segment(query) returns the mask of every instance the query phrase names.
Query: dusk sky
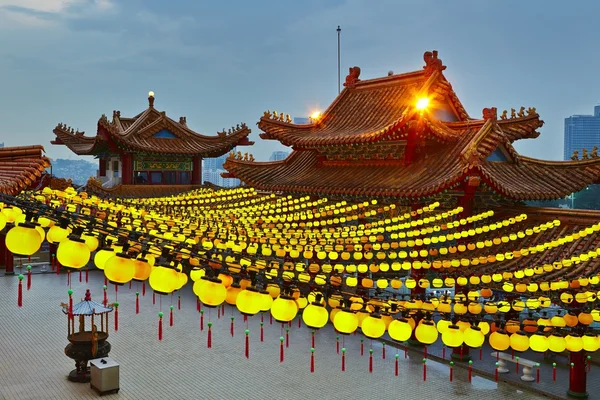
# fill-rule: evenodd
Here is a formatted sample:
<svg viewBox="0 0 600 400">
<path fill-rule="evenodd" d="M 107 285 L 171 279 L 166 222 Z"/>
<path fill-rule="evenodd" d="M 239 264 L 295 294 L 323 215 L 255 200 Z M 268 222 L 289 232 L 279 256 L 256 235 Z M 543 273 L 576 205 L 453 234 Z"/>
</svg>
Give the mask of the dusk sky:
<svg viewBox="0 0 600 400">
<path fill-rule="evenodd" d="M 282 111 L 295 117 L 306 116 L 316 109 L 324 110 L 337 95 L 337 24 L 342 28 L 341 53 L 342 81 L 352 65 L 360 66 L 362 79 L 385 76 L 390 69 L 396 73 L 422 69 L 424 51 L 436 49 L 447 68 L 445 74 L 471 116 L 480 118 L 483 107 L 512 108 L 535 106 L 545 124 L 538 139 L 520 141 L 516 147 L 522 154 L 537 158 L 562 159 L 564 118 L 573 114 L 590 114 L 600 101 L 599 1 L 489 1 L 311 0 L 307 1 L 79 0 L 0 0 L 0 117 L 2 124 L 0 140 L 8 146 L 43 144 L 50 158 L 77 158 L 64 146 L 51 146 L 52 130 L 60 121 L 95 136 L 97 119 L 104 113 L 111 118 L 113 110 L 120 110 L 123 116 L 133 116 L 147 108 L 147 92 L 156 92 L 156 107 L 174 119 L 186 115 L 189 126 L 197 132 L 213 135 L 218 131 L 244 121 L 251 127 L 256 145 L 247 149 L 259 160 L 267 160 L 272 151 L 284 148 L 276 142 L 260 140 L 256 123 L 266 109 Z"/>
</svg>

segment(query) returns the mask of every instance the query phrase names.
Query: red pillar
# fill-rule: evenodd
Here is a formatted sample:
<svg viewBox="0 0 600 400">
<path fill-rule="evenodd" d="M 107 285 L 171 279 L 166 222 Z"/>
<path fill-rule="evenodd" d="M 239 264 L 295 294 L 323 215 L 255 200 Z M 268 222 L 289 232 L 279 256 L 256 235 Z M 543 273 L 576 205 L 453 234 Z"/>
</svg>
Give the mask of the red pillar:
<svg viewBox="0 0 600 400">
<path fill-rule="evenodd" d="M 202 157 L 198 156 L 194 156 L 192 159 L 192 175 L 191 184 L 198 185 L 202 184 Z"/>
<path fill-rule="evenodd" d="M 408 129 L 407 138 L 405 149 L 404 158 L 404 162 L 405 166 L 412 164 L 414 160 L 419 139 L 419 133 L 422 132 L 422 123 L 420 118 L 418 121 L 414 120 L 409 121 L 407 125 Z"/>
<path fill-rule="evenodd" d="M 14 275 L 14 258 L 12 253 L 6 248 L 5 241 L 5 236 L 0 234 L 0 255 L 2 255 L 1 259 L 5 267 L 5 275 Z"/>
<path fill-rule="evenodd" d="M 121 155 L 122 173 L 122 177 L 121 181 L 123 185 L 128 185 L 132 184 L 133 178 L 133 158 L 132 154 L 128 153 L 124 153 Z"/>
<path fill-rule="evenodd" d="M 0 266 L 5 266 L 5 252 L 7 251 L 5 243 L 5 235 L 0 235 Z"/>
<path fill-rule="evenodd" d="M 584 350 L 576 353 L 570 352 L 569 361 L 574 365 L 570 369 L 569 388 L 568 395 L 581 398 L 587 398 L 588 394 L 586 389 L 587 383 L 586 360 L 586 354 Z"/>
<path fill-rule="evenodd" d="M 99 175 L 100 177 L 104 177 L 106 176 L 107 164 L 107 160 L 102 158 L 100 158 L 99 161 Z"/>
</svg>

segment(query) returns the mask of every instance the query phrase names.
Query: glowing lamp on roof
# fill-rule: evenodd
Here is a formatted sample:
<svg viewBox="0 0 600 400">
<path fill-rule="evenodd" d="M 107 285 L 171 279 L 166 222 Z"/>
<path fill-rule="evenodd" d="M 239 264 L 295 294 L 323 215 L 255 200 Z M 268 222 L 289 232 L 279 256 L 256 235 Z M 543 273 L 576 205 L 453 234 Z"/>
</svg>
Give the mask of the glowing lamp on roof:
<svg viewBox="0 0 600 400">
<path fill-rule="evenodd" d="M 310 119 L 314 121 L 318 121 L 321 117 L 321 112 L 317 110 L 318 111 L 314 111 L 310 116 Z"/>
<path fill-rule="evenodd" d="M 416 107 L 418 110 L 423 111 L 429 106 L 429 99 L 425 97 L 417 100 Z"/>
<path fill-rule="evenodd" d="M 149 91 L 148 96 L 150 97 L 154 97 L 155 95 L 156 94 L 152 91 Z"/>
</svg>

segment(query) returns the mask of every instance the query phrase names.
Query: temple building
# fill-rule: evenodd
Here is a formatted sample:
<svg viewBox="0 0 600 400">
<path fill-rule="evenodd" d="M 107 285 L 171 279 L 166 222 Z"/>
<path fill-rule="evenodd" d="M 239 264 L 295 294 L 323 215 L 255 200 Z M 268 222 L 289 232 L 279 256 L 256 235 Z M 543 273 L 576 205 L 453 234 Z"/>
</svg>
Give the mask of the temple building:
<svg viewBox="0 0 600 400">
<path fill-rule="evenodd" d="M 367 197 L 392 198 L 396 201 L 412 204 L 438 200 L 461 204 L 469 215 L 473 207 L 482 208 L 504 204 L 516 205 L 528 200 L 547 200 L 561 198 L 597 182 L 600 177 L 600 158 L 566 161 L 545 161 L 519 155 L 513 146 L 516 140 L 537 138 L 543 122 L 534 108 L 522 107 L 498 113 L 496 107 L 485 108 L 481 118 L 470 118 L 443 72 L 446 68 L 435 51 L 424 54 L 425 67 L 418 71 L 365 80 L 360 80 L 360 68 L 352 67 L 345 81 L 344 89 L 322 115 L 308 124 L 295 124 L 284 114 L 268 111 L 260 119 L 261 138 L 278 141 L 294 150 L 285 160 L 272 162 L 251 162 L 231 154 L 224 166 L 228 177 L 235 177 L 257 189 L 279 192 L 335 195 L 354 199 Z"/>
<path fill-rule="evenodd" d="M 99 165 L 97 180 L 91 179 L 87 187 L 92 191 L 102 191 L 115 195 L 133 195 L 143 197 L 147 195 L 163 195 L 191 189 L 202 184 L 202 158 L 218 157 L 232 150 L 237 146 L 252 145 L 248 138 L 250 131 L 244 122 L 226 131 L 217 132 L 216 136 L 207 136 L 197 133 L 188 127 L 186 117 L 181 117 L 176 121 L 168 117 L 165 112 L 154 108 L 154 93 L 150 91 L 148 99 L 149 105 L 145 111 L 131 118 L 122 117 L 119 111 L 114 111 L 110 121 L 104 114 L 98 121 L 96 136 L 88 136 L 61 123 L 53 131 L 57 138 L 51 144 L 65 145 L 77 155 L 93 155 L 98 159 Z"/>
<path fill-rule="evenodd" d="M 15 195 L 25 190 L 32 190 L 41 188 L 48 183 L 50 179 L 50 175 L 46 173 L 46 169 L 51 166 L 49 158 L 44 155 L 44 148 L 40 145 L 34 145 L 30 146 L 8 147 L 0 147 L 0 193 Z"/>
</svg>

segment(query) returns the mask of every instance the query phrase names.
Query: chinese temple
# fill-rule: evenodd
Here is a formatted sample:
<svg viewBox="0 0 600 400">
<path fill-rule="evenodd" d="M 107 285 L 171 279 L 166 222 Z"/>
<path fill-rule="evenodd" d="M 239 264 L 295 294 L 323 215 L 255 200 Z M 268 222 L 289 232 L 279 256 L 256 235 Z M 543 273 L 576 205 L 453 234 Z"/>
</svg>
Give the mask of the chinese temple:
<svg viewBox="0 0 600 400">
<path fill-rule="evenodd" d="M 104 115 L 98 120 L 96 136 L 88 136 L 60 122 L 53 131 L 57 138 L 51 144 L 65 145 L 77 155 L 93 155 L 99 160 L 98 178 L 88 181 L 88 189 L 92 191 L 103 192 L 113 195 L 132 195 L 143 197 L 150 195 L 164 195 L 192 189 L 202 184 L 202 159 L 208 157 L 218 157 L 238 146 L 254 144 L 248 140 L 250 129 L 243 123 L 229 129 L 219 132 L 214 136 L 207 136 L 197 133 L 188 127 L 186 117 L 181 117 L 176 121 L 168 117 L 165 112 L 154 108 L 154 93 L 150 91 L 148 99 L 149 105 L 145 111 L 131 118 L 122 117 L 120 111 L 114 111 L 111 120 Z"/>
<path fill-rule="evenodd" d="M 547 200 L 561 198 L 597 182 L 600 175 L 600 157 L 569 161 L 545 161 L 519 155 L 513 146 L 516 140 L 537 138 L 543 122 L 534 108 L 522 107 L 498 113 L 496 108 L 485 108 L 481 118 L 470 118 L 443 72 L 446 68 L 435 50 L 424 54 L 425 67 L 417 71 L 361 81 L 359 67 L 351 67 L 344 84 L 345 88 L 322 115 L 308 124 L 298 125 L 277 112 L 266 111 L 258 123 L 262 139 L 277 140 L 294 150 L 287 159 L 275 162 L 253 162 L 231 155 L 224 166 L 229 172 L 225 176 L 238 178 L 253 188 L 280 192 L 336 195 L 351 198 L 378 197 L 413 204 L 436 200 L 461 204 L 468 214 L 471 209 L 508 204 L 515 205 L 527 200 Z"/>
</svg>

